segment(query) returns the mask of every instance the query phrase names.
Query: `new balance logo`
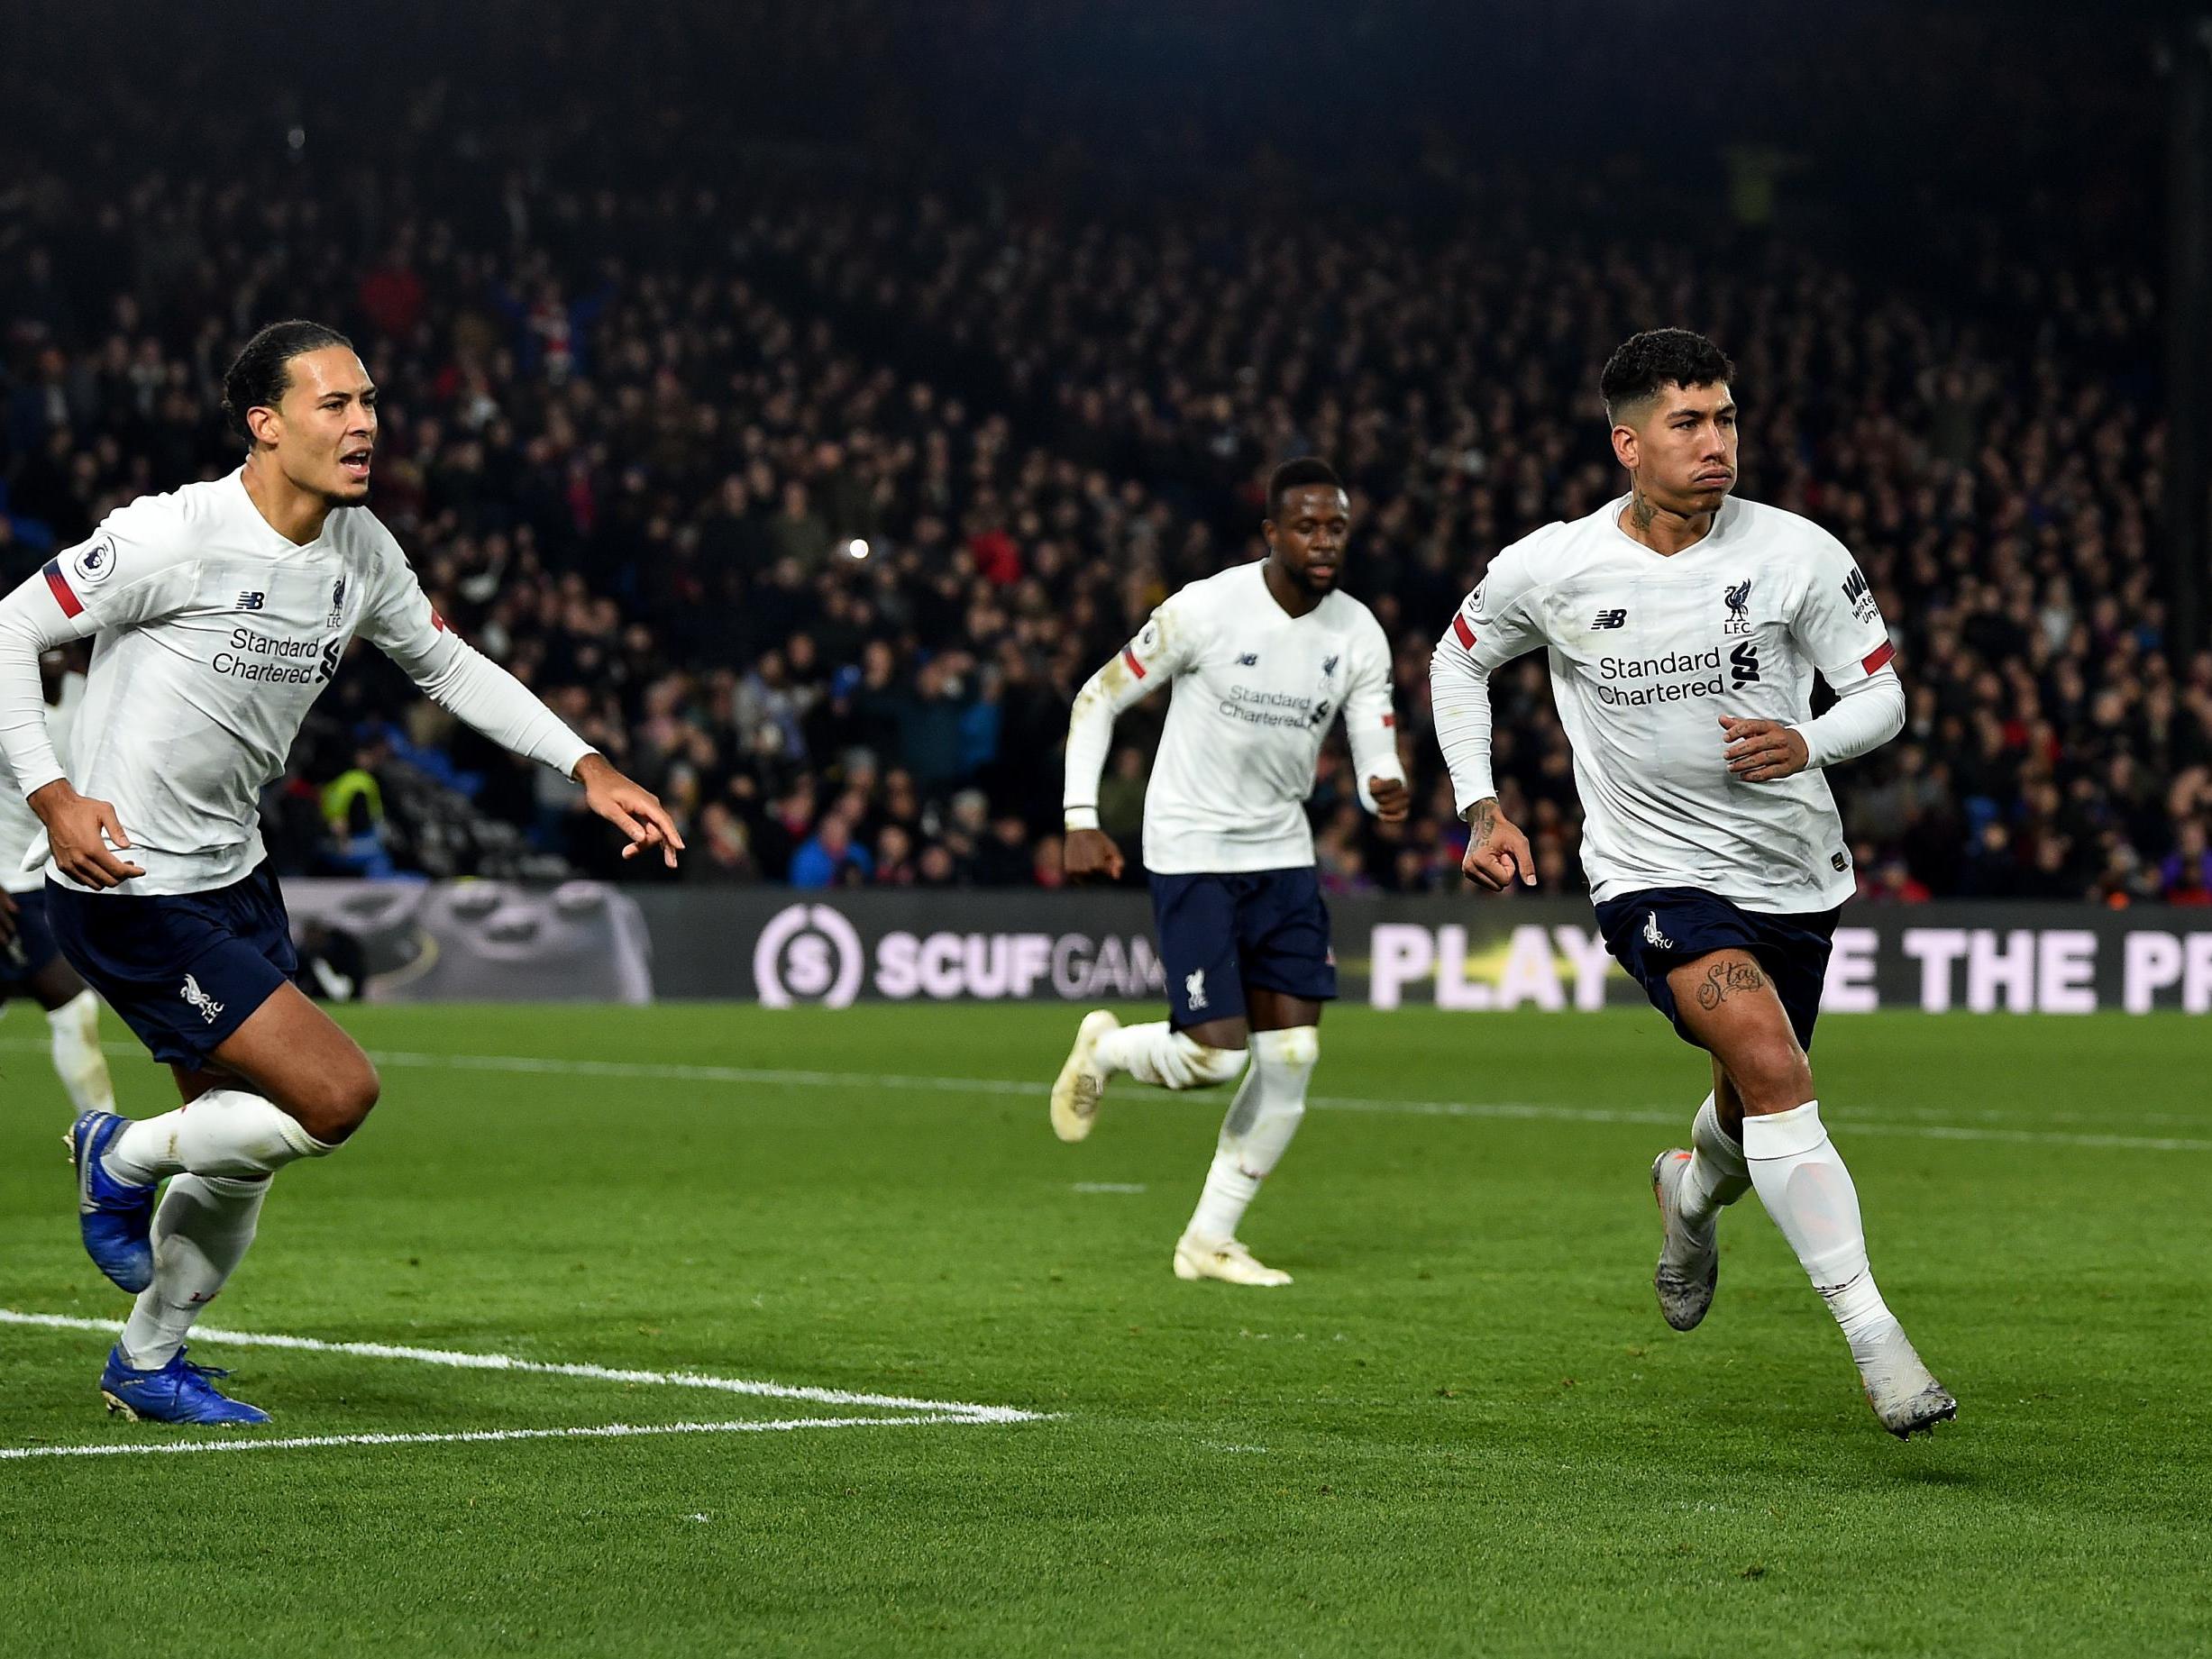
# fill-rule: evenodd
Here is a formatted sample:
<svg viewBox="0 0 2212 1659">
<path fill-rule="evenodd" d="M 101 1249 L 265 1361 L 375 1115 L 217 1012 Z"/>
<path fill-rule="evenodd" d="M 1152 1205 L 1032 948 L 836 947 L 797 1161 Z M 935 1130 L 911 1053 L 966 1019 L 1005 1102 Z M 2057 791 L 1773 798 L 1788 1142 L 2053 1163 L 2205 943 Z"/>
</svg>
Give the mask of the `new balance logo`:
<svg viewBox="0 0 2212 1659">
<path fill-rule="evenodd" d="M 1601 611 L 1596 614 L 1592 624 L 1593 629 L 1600 631 L 1619 629 L 1625 625 L 1628 614 L 1626 608 L 1613 608 Z"/>
<path fill-rule="evenodd" d="M 1739 688 L 1761 680 L 1756 647 L 1747 643 L 1736 645 L 1731 652 L 1732 678 L 1732 688 Z"/>
<path fill-rule="evenodd" d="M 1185 995 L 1187 1007 L 1193 1011 L 1204 1010 L 1209 1005 L 1204 985 L 1204 970 L 1193 970 L 1185 979 Z"/>
<path fill-rule="evenodd" d="M 224 1005 L 211 997 L 200 988 L 195 976 L 187 975 L 179 992 L 181 998 L 199 1012 L 207 1024 L 212 1025 L 224 1011 Z"/>
<path fill-rule="evenodd" d="M 236 608 L 246 611 L 261 611 L 265 606 L 265 593 L 261 591 L 247 591 L 240 593 L 236 604 Z"/>
<path fill-rule="evenodd" d="M 1655 909 L 1649 913 L 1647 923 L 1641 934 L 1646 943 L 1657 949 L 1674 950 L 1674 943 L 1660 930 Z"/>
<path fill-rule="evenodd" d="M 1254 652 L 1242 653 L 1238 660 L 1239 666 L 1249 668 L 1257 666 L 1259 661 L 1257 653 Z"/>
</svg>

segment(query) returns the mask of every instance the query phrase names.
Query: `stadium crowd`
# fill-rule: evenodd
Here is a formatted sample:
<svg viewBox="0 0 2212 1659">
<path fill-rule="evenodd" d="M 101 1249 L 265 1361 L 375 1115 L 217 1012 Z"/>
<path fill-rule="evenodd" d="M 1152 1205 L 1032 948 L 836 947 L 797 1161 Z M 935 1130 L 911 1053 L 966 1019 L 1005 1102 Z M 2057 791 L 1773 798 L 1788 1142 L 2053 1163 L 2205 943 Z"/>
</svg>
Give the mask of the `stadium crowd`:
<svg viewBox="0 0 2212 1659">
<path fill-rule="evenodd" d="M 1604 351 L 1636 327 L 1681 322 L 1712 332 L 1739 363 L 1748 494 L 1814 515 L 1852 545 L 1889 618 L 1913 702 L 1904 738 L 1849 772 L 1840 789 L 1867 898 L 1900 901 L 1955 895 L 2212 902 L 2212 654 L 2172 652 L 2152 554 L 2161 465 L 2153 293 L 2125 264 L 2079 273 L 1999 258 L 1931 294 L 1742 226 L 1673 245 L 1553 233 L 1504 203 L 1459 235 L 1262 211 L 1240 222 L 1158 204 L 1132 217 L 882 188 L 862 177 L 776 196 L 672 169 L 626 192 L 542 167 L 498 173 L 495 213 L 466 214 L 394 170 L 333 173 L 283 159 L 222 182 L 143 168 L 90 205 L 35 166 L 0 195 L 0 575 L 17 580 L 121 501 L 235 465 L 216 390 L 226 357 L 259 322 L 305 314 L 347 328 L 387 396 L 374 498 L 448 618 L 671 804 L 693 847 L 679 875 L 617 864 L 562 779 L 523 768 L 420 701 L 397 670 L 358 648 L 266 805 L 272 850 L 286 872 L 601 874 L 644 880 L 944 886 L 1058 883 L 1058 752 L 1073 693 L 1167 591 L 1257 549 L 1260 480 L 1284 457 L 1322 454 L 1353 483 L 1358 532 L 1348 579 L 1391 634 L 1415 816 L 1399 831 L 1359 813 L 1339 750 L 1324 765 L 1312 809 L 1330 890 L 1458 892 L 1460 836 L 1424 714 L 1430 644 L 1492 551 L 1542 522 L 1590 511 L 1616 490 L 1593 388 Z M 1507 813 L 1531 828 L 1547 890 L 1577 888 L 1575 793 L 1539 657 L 1501 676 L 1497 753 Z M 1134 851 L 1156 706 L 1147 708 L 1111 759 L 1101 817 Z"/>
</svg>

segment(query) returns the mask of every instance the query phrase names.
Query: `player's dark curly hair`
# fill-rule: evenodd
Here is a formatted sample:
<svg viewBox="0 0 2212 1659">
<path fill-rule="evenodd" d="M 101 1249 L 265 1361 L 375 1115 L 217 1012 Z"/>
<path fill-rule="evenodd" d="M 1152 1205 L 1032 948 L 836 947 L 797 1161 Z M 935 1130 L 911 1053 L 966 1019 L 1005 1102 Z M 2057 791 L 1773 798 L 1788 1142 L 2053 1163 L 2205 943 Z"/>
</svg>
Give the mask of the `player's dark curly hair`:
<svg viewBox="0 0 2212 1659">
<path fill-rule="evenodd" d="M 224 375 L 223 409 L 233 428 L 251 446 L 253 440 L 245 416 L 254 407 L 275 407 L 290 386 L 289 361 L 297 356 L 334 346 L 352 350 L 352 342 L 339 332 L 315 322 L 296 319 L 273 324 L 261 328 L 248 342 Z"/>
<path fill-rule="evenodd" d="M 1627 407 L 1646 402 L 1664 386 L 1700 387 L 1732 380 L 1735 366 L 1709 338 L 1686 329 L 1668 328 L 1636 333 L 1621 345 L 1607 360 L 1601 373 L 1600 388 L 1609 418 L 1617 421 Z"/>
<path fill-rule="evenodd" d="M 1344 488 L 1339 477 L 1327 462 L 1312 456 L 1287 461 L 1277 467 L 1270 477 L 1266 496 L 1268 515 L 1271 519 L 1280 516 L 1286 495 L 1293 489 L 1312 486 L 1324 486 L 1341 491 Z"/>
</svg>

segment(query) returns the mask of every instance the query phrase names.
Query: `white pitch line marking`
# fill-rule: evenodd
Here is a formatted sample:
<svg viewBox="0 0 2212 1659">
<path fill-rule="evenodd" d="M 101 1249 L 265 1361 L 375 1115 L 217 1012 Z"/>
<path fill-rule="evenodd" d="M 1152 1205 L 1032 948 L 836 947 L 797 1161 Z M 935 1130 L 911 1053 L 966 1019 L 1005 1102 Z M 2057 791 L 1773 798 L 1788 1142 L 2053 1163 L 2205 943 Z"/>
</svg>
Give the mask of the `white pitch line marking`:
<svg viewBox="0 0 2212 1659">
<path fill-rule="evenodd" d="M 1072 1183 L 1072 1190 L 1080 1194 L 1097 1195 L 1140 1195 L 1149 1190 L 1146 1183 L 1083 1181 Z"/>
<path fill-rule="evenodd" d="M 585 1427 L 394 1434 L 368 1433 L 259 1438 L 213 1439 L 0 1448 L 0 1460 L 251 1452 L 345 1446 L 378 1447 L 545 1440 L 606 1439 L 669 1436 L 983 1423 L 994 1420 L 967 1414 L 945 1413 L 910 1416 L 820 1417 L 639 1425 L 619 1423 Z"/>
<path fill-rule="evenodd" d="M 1037 1080 L 689 1064 L 555 1059 L 531 1056 L 443 1055 L 396 1051 L 371 1051 L 370 1058 L 382 1067 L 764 1086 L 860 1088 L 938 1093 L 1044 1096 L 1047 1087 Z M 1682 1126 L 1687 1108 L 1586 1108 L 1548 1103 L 1449 1101 L 1312 1096 L 1307 1104 L 1317 1108 L 1388 1115 L 1607 1125 Z M 2136 1135 L 1923 1122 L 1898 1122 L 1852 1115 L 1837 1117 L 1835 1126 L 1845 1133 L 1931 1140 L 2059 1145 L 2123 1151 L 2212 1153 L 2212 1138 Z M 2130 1121 L 2195 1124 L 2202 1120 L 2178 1114 L 2131 1114 Z M 0 1039 L 0 1049 L 46 1050 L 42 1039 Z M 136 1044 L 115 1043 L 102 1045 L 116 1054 L 143 1053 Z M 2079 1114 L 2060 1114 L 2060 1121 L 2079 1120 Z"/>
<path fill-rule="evenodd" d="M 1008 1423 L 1037 1420 L 1037 1415 L 1013 1408 L 782 1384 L 689 1372 L 664 1372 L 605 1367 L 593 1364 L 532 1361 L 515 1356 L 360 1342 L 339 1342 L 283 1334 L 239 1332 L 213 1326 L 197 1327 L 195 1338 L 211 1343 L 406 1361 L 444 1367 L 565 1376 L 612 1382 L 704 1389 L 753 1397 L 829 1405 L 952 1414 L 986 1422 Z M 120 1334 L 122 1322 L 0 1308 L 0 1324 Z"/>
</svg>

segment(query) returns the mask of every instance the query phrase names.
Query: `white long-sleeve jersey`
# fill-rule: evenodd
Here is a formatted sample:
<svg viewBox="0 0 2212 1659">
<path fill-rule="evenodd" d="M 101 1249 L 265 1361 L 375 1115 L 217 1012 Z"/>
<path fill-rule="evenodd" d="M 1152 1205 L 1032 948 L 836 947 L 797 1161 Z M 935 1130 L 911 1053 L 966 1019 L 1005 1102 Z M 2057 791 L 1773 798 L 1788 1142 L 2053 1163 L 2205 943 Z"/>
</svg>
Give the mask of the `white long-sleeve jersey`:
<svg viewBox="0 0 2212 1659">
<path fill-rule="evenodd" d="M 0 603 L 0 746 L 23 797 L 66 775 L 50 741 L 37 663 L 41 652 L 69 640 L 96 635 L 68 775 L 80 794 L 112 803 L 143 873 L 114 891 L 161 895 L 212 890 L 248 876 L 264 857 L 257 815 L 261 791 L 279 775 L 304 719 L 356 634 L 387 653 L 433 698 L 509 750 L 571 772 L 590 748 L 515 679 L 445 629 L 390 533 L 365 507 L 332 510 L 315 540 L 297 546 L 268 524 L 245 491 L 242 471 L 117 508 L 88 541 L 60 554 Z M 77 887 L 49 863 L 49 878 Z"/>
<path fill-rule="evenodd" d="M 31 849 L 42 839 L 43 827 L 17 788 L 4 756 L 0 756 L 0 889 L 14 895 L 39 890 L 44 884 L 43 858 L 29 868 Z M 75 721 L 83 701 L 87 683 L 84 676 L 73 670 L 63 674 L 58 702 L 46 708 L 47 730 L 57 756 L 65 770 L 69 764 Z"/>
<path fill-rule="evenodd" d="M 1625 497 L 1577 521 L 1550 524 L 1499 552 L 1440 640 L 1431 664 L 1432 713 L 1460 810 L 1493 794 L 1487 678 L 1503 662 L 1545 646 L 1558 715 L 1570 742 L 1584 816 L 1583 864 L 1595 901 L 1659 886 L 1701 888 L 1757 913 L 1788 914 L 1832 908 L 1851 896 L 1854 884 L 1841 822 L 1822 767 L 1866 752 L 1901 730 L 1906 704 L 1879 607 L 1847 549 L 1808 519 L 1732 497 L 1723 504 L 1706 537 L 1669 558 L 1642 545 L 1619 526 Z M 1750 783 L 1727 771 L 1721 715 L 1788 724 L 1807 739 L 1809 767 L 1787 779 Z M 1816 721 L 1808 717 L 1814 670 L 1837 691 L 1839 703 Z"/>
<path fill-rule="evenodd" d="M 1147 868 L 1160 873 L 1224 873 L 1311 866 L 1315 854 L 1303 803 L 1313 789 L 1317 759 L 1331 722 L 1341 717 L 1350 743 L 1360 799 L 1372 811 L 1368 779 L 1403 779 L 1396 749 L 1388 640 L 1366 605 L 1335 591 L 1304 616 L 1289 616 L 1265 585 L 1264 563 L 1254 561 L 1192 583 L 1163 603 L 1122 652 L 1088 681 L 1074 703 L 1065 754 L 1065 815 L 1068 829 L 1096 828 L 1099 784 L 1117 716 L 1161 686 L 1172 683 L 1171 703 L 1146 797 L 1142 852 Z"/>
</svg>

